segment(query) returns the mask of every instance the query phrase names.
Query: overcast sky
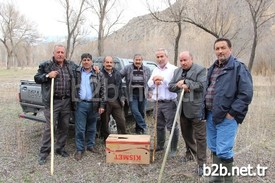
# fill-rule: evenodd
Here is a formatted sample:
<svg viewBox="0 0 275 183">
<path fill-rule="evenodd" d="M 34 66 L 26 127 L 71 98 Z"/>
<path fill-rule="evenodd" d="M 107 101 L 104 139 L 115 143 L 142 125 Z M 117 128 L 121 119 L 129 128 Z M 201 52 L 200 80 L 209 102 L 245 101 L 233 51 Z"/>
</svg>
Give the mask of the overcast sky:
<svg viewBox="0 0 275 183">
<path fill-rule="evenodd" d="M 34 22 L 38 25 L 38 29 L 39 33 L 46 37 L 55 36 L 62 36 L 66 35 L 66 28 L 64 23 L 60 23 L 60 20 L 62 20 L 62 14 L 63 10 L 60 9 L 60 5 L 57 0 L 13 0 L 16 4 L 19 11 L 23 14 L 30 20 Z M 147 14 L 148 12 L 146 5 L 146 0 L 121 0 L 123 3 L 120 5 L 124 7 L 124 10 L 122 22 L 126 24 L 131 18 L 141 15 Z M 6 0 L 0 0 L 0 2 L 4 2 Z"/>
</svg>

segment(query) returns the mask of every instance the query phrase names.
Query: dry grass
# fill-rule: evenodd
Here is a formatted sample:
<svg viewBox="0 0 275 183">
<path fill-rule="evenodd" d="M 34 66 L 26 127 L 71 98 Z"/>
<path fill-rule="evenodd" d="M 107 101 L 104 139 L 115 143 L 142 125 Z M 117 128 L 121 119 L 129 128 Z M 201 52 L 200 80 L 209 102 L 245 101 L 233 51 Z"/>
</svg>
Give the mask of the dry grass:
<svg viewBox="0 0 275 183">
<path fill-rule="evenodd" d="M 53 176 L 50 176 L 50 160 L 43 166 L 38 166 L 38 153 L 43 128 L 43 124 L 21 119 L 17 117 L 21 110 L 17 98 L 17 94 L 19 90 L 19 83 L 20 79 L 32 79 L 37 69 L 15 70 L 6 71 L 0 68 L 0 117 L 1 121 L 0 130 L 0 182 L 96 182 L 117 182 L 126 183 L 157 182 L 162 162 L 163 153 L 157 153 L 155 162 L 147 165 L 105 164 L 105 150 L 101 140 L 97 139 L 97 148 L 100 150 L 101 154 L 94 155 L 86 153 L 83 159 L 78 162 L 73 159 L 73 154 L 75 149 L 74 140 L 74 132 L 71 128 L 68 141 L 67 149 L 71 156 L 65 159 L 55 155 L 55 172 Z M 246 166 L 249 164 L 254 167 L 258 164 L 268 167 L 267 177 L 235 177 L 236 182 L 272 182 L 275 178 L 275 169 L 273 163 L 275 160 L 275 142 L 274 119 L 275 115 L 273 107 L 274 103 L 274 78 L 264 77 L 258 76 L 254 78 L 255 94 L 247 116 L 244 123 L 240 126 L 235 147 L 236 154 L 235 161 L 235 166 Z M 180 138 L 178 155 L 175 159 L 167 160 L 162 182 L 207 182 L 207 178 L 200 178 L 196 176 L 195 167 L 195 162 L 183 163 L 180 160 L 185 152 L 183 140 L 184 139 Z M 131 131 L 133 127 L 133 122 L 128 118 L 128 127 Z M 152 123 L 152 116 L 148 116 L 149 123 Z M 210 155 L 208 152 L 208 163 L 210 163 Z"/>
</svg>

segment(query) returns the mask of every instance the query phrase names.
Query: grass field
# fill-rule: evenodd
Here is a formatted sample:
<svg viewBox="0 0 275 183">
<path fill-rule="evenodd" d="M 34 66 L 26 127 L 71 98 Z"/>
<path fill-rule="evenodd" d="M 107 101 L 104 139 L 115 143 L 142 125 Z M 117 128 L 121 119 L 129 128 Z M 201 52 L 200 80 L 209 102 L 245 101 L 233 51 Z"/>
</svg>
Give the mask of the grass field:
<svg viewBox="0 0 275 183">
<path fill-rule="evenodd" d="M 74 160 L 73 155 L 75 150 L 74 139 L 74 132 L 71 128 L 67 145 L 67 149 L 70 154 L 69 158 L 65 159 L 55 155 L 55 171 L 53 176 L 50 175 L 50 161 L 48 160 L 45 166 L 39 166 L 37 161 L 43 127 L 42 123 L 35 122 L 18 118 L 18 114 L 22 112 L 19 104 L 17 95 L 19 90 L 19 84 L 21 79 L 33 79 L 33 76 L 36 72 L 36 68 L 10 70 L 0 69 L 0 183 L 13 182 L 104 182 L 119 182 L 124 183 L 157 182 L 163 158 L 163 153 L 157 153 L 155 162 L 147 165 L 106 164 L 105 159 L 105 150 L 101 140 L 97 139 L 97 147 L 101 153 L 95 155 L 86 153 L 83 159 L 78 162 Z M 247 116 L 244 122 L 239 128 L 235 148 L 235 166 L 241 167 L 242 166 L 247 167 L 249 163 L 253 167 L 259 165 L 268 167 L 267 172 L 265 176 L 245 177 L 236 177 L 234 182 L 272 182 L 275 178 L 275 115 L 274 105 L 275 97 L 275 77 L 268 77 L 254 76 L 254 97 Z M 162 182 L 207 182 L 209 178 L 205 177 L 200 178 L 196 176 L 196 162 L 183 163 L 181 160 L 186 150 L 181 136 L 177 157 L 173 159 L 167 160 Z M 129 119 L 127 128 L 131 131 L 133 127 L 133 123 Z M 148 116 L 148 123 L 152 123 L 152 116 Z M 210 154 L 208 150 L 208 164 L 210 164 Z M 152 136 L 152 129 L 150 133 Z"/>
</svg>

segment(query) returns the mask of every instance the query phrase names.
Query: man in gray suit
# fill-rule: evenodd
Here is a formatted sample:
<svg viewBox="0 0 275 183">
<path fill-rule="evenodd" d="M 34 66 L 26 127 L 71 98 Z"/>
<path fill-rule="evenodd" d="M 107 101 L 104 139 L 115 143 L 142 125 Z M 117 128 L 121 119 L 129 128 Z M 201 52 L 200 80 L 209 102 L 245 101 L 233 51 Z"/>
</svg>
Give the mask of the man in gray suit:
<svg viewBox="0 0 275 183">
<path fill-rule="evenodd" d="M 179 59 L 181 67 L 174 71 L 174 75 L 169 85 L 169 90 L 172 92 L 180 92 L 184 89 L 184 95 L 182 103 L 182 109 L 180 119 L 180 124 L 182 133 L 186 146 L 186 154 L 183 161 L 193 160 L 193 157 L 196 156 L 198 165 L 198 175 L 202 177 L 203 171 L 203 164 L 206 163 L 206 126 L 205 121 L 202 121 L 202 115 L 201 111 L 203 100 L 203 95 L 206 82 L 206 68 L 203 67 L 197 64 L 193 63 L 193 57 L 191 53 L 187 51 L 182 51 L 179 56 Z"/>
</svg>

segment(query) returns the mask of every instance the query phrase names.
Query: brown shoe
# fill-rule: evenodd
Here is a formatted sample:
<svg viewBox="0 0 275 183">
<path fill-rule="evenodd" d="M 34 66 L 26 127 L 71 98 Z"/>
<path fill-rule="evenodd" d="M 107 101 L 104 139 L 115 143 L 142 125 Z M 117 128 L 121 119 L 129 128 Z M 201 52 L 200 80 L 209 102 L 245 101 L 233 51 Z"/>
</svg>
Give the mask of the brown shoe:
<svg viewBox="0 0 275 183">
<path fill-rule="evenodd" d="M 93 147 L 89 147 L 88 146 L 87 151 L 90 151 L 92 153 L 100 153 Z"/>
<path fill-rule="evenodd" d="M 75 160 L 77 160 L 78 161 L 82 159 L 83 153 L 81 151 L 77 151 L 74 156 Z"/>
</svg>

